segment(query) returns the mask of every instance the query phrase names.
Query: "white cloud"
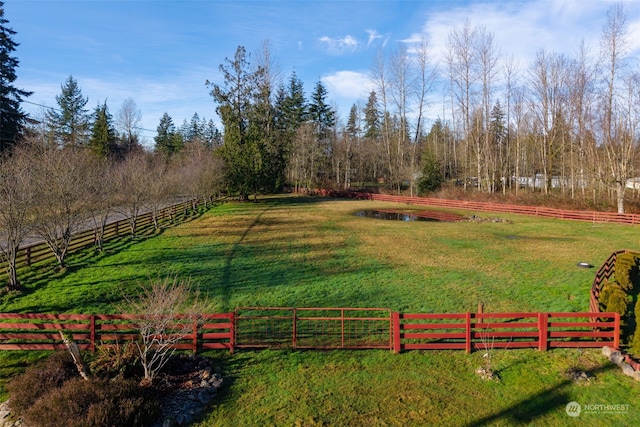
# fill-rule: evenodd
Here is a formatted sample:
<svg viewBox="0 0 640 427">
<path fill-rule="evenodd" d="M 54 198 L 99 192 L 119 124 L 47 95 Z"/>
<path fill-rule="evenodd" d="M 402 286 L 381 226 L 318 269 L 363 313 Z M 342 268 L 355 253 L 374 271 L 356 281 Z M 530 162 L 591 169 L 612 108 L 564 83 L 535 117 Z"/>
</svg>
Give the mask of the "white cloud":
<svg viewBox="0 0 640 427">
<path fill-rule="evenodd" d="M 596 49 L 598 45 L 599 30 L 604 21 L 608 5 L 604 2 L 587 0 L 583 1 L 555 1 L 537 0 L 529 2 L 504 2 L 467 4 L 464 8 L 457 8 L 430 14 L 420 33 L 411 35 L 408 40 L 415 40 L 422 34 L 428 35 L 435 56 L 442 60 L 447 49 L 448 37 L 454 28 L 461 29 L 468 20 L 472 28 L 484 26 L 488 32 L 494 34 L 494 46 L 504 55 L 514 55 L 516 60 L 523 65 L 535 56 L 536 52 L 542 49 L 571 55 L 578 50 L 581 40 L 585 41 L 586 45 Z"/>
<path fill-rule="evenodd" d="M 354 102 L 360 99 L 366 99 L 374 86 L 368 74 L 355 71 L 339 71 L 332 74 L 322 77 L 322 81 L 326 86 L 330 96 L 336 100 L 340 99 Z"/>
<path fill-rule="evenodd" d="M 371 46 L 371 44 L 375 42 L 376 39 L 382 39 L 380 38 L 384 37 L 375 30 L 372 30 L 368 29 L 364 31 L 366 31 L 368 35 L 367 47 Z"/>
<path fill-rule="evenodd" d="M 343 38 L 333 38 L 326 36 L 321 37 L 319 41 L 325 45 L 329 53 L 338 55 L 350 52 L 355 52 L 358 48 L 359 44 L 358 40 L 354 37 L 350 35 L 347 35 Z"/>
</svg>

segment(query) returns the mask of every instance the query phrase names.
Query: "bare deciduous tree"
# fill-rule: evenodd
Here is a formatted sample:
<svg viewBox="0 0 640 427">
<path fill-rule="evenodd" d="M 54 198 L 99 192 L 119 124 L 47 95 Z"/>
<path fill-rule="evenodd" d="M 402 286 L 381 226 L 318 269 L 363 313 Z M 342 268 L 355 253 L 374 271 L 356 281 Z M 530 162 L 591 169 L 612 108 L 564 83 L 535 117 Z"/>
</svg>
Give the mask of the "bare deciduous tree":
<svg viewBox="0 0 640 427">
<path fill-rule="evenodd" d="M 65 261 L 71 239 L 86 221 L 91 203 L 91 197 L 88 193 L 87 183 L 90 179 L 92 166 L 91 153 L 87 150 L 77 147 L 51 148 L 39 146 L 33 153 L 32 171 L 36 184 L 36 189 L 35 193 L 37 200 L 32 213 L 35 217 L 35 231 L 46 243 L 54 254 L 60 268 L 65 269 Z"/>
<path fill-rule="evenodd" d="M 125 143 L 125 153 L 133 152 L 139 143 L 139 125 L 142 118 L 141 112 L 132 98 L 128 98 L 124 100 L 122 105 L 116 116 L 116 125 L 118 130 L 121 134 L 121 136 Z"/>
<path fill-rule="evenodd" d="M 96 159 L 91 171 L 88 183 L 89 189 L 88 193 L 91 197 L 90 210 L 90 216 L 94 224 L 95 236 L 95 245 L 98 250 L 102 250 L 103 239 L 105 230 L 109 217 L 113 212 L 116 193 L 116 178 L 115 174 L 116 166 L 111 160 L 100 160 Z"/>
<path fill-rule="evenodd" d="M 116 186 L 117 190 L 116 205 L 116 210 L 126 216 L 129 223 L 131 236 L 135 236 L 137 229 L 137 225 L 138 217 L 144 207 L 148 203 L 149 197 L 148 188 L 149 184 L 148 163 L 149 165 L 148 154 L 140 152 L 129 154 L 117 169 Z"/>
<path fill-rule="evenodd" d="M 144 370 L 144 383 L 151 384 L 170 357 L 176 350 L 175 346 L 188 335 L 192 334 L 206 309 L 206 304 L 200 301 L 198 293 L 194 293 L 191 286 L 188 282 L 165 278 L 152 280 L 132 297 L 125 295 L 126 305 L 123 311 L 132 315 L 136 326 L 140 334 L 140 340 L 136 343 L 140 356 L 140 360 Z"/>
<path fill-rule="evenodd" d="M 625 191 L 635 147 L 635 135 L 629 135 L 630 128 L 624 98 L 629 98 L 619 83 L 625 80 L 629 81 L 629 77 L 624 76 L 625 66 L 625 56 L 628 52 L 627 25 L 627 16 L 621 4 L 616 4 L 610 8 L 607 14 L 607 20 L 603 28 L 600 40 L 602 64 L 605 69 L 600 108 L 602 112 L 601 123 L 601 133 L 602 143 L 606 152 L 606 158 L 611 180 L 615 186 L 618 213 L 624 213 L 624 203 Z"/>
<path fill-rule="evenodd" d="M 200 144 L 192 144 L 185 149 L 182 157 L 178 163 L 174 165 L 172 176 L 173 186 L 181 192 L 193 198 L 199 198 L 203 199 L 206 205 L 212 202 L 212 198 L 222 190 L 224 185 L 224 165 L 221 159 L 216 155 L 212 149 Z"/>
<path fill-rule="evenodd" d="M 6 151 L 0 161 L 0 253 L 7 263 L 8 290 L 17 290 L 21 288 L 17 275 L 16 261 L 19 248 L 24 239 L 33 228 L 33 219 L 32 211 L 35 200 L 35 186 L 30 164 L 28 150 L 22 147 L 17 147 L 10 156 Z"/>
</svg>

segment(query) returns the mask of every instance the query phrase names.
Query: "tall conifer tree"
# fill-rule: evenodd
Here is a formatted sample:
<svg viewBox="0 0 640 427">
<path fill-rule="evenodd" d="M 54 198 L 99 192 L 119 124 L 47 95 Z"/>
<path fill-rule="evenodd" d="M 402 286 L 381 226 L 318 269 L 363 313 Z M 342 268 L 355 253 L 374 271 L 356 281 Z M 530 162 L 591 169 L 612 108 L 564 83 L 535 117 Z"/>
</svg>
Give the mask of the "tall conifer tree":
<svg viewBox="0 0 640 427">
<path fill-rule="evenodd" d="M 98 105 L 94 111 L 93 116 L 93 125 L 91 138 L 89 144 L 92 150 L 101 157 L 109 157 L 117 154 L 117 141 L 116 132 L 113 123 L 112 117 L 108 110 L 106 100 L 102 105 Z"/>
<path fill-rule="evenodd" d="M 12 38 L 17 33 L 6 25 L 10 22 L 4 18 L 4 2 L 0 2 L 0 152 L 4 151 L 14 145 L 22 134 L 27 118 L 27 114 L 22 111 L 20 104 L 24 99 L 33 93 L 17 88 L 13 84 L 17 78 L 16 72 L 19 62 L 17 58 L 13 55 L 18 45 Z"/>
<path fill-rule="evenodd" d="M 50 110 L 47 115 L 48 124 L 57 138 L 57 143 L 64 146 L 80 146 L 86 144 L 89 125 L 89 121 L 85 107 L 88 102 L 88 98 L 84 97 L 77 81 L 70 75 L 67 79 L 61 86 L 61 94 L 56 96 L 56 101 L 59 106 L 59 110 Z"/>
</svg>

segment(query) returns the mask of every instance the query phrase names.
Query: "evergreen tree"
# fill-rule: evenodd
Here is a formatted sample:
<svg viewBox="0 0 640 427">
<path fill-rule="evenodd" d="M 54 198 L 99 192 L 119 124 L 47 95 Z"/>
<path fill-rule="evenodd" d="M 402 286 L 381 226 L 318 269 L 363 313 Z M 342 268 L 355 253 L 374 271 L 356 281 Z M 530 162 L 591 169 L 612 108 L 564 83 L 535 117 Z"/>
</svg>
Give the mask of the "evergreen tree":
<svg viewBox="0 0 640 427">
<path fill-rule="evenodd" d="M 218 147 L 222 145 L 222 135 L 216 126 L 212 119 L 209 119 L 204 126 L 203 131 L 204 141 L 204 145 L 209 148 L 214 147 Z"/>
<path fill-rule="evenodd" d="M 326 103 L 327 91 L 320 80 L 316 84 L 309 107 L 309 119 L 315 124 L 316 132 L 320 141 L 327 139 L 329 135 L 329 131 L 335 126 L 335 113 L 331 107 Z"/>
<path fill-rule="evenodd" d="M 155 148 L 156 151 L 168 157 L 169 157 L 179 152 L 184 146 L 183 136 L 175 130 L 175 126 L 172 119 L 166 111 L 161 118 L 157 130 L 157 135 L 154 139 L 156 143 Z"/>
<path fill-rule="evenodd" d="M 14 145 L 21 136 L 28 116 L 21 109 L 20 104 L 24 98 L 29 96 L 33 93 L 20 89 L 16 88 L 13 84 L 17 78 L 16 72 L 19 62 L 13 53 L 18 45 L 12 38 L 17 32 L 7 27 L 9 21 L 4 18 L 4 2 L 0 2 L 0 153 Z"/>
<path fill-rule="evenodd" d="M 275 115 L 271 102 L 271 85 L 263 67 L 258 67 L 252 72 L 244 46 L 238 46 L 233 60 L 226 58 L 226 64 L 220 65 L 220 70 L 224 77 L 224 86 L 207 82 L 212 87 L 211 94 L 218 106 L 216 110 L 222 121 L 224 128 L 224 138 L 220 153 L 225 162 L 227 174 L 227 180 L 231 190 L 236 191 L 244 198 L 248 198 L 250 194 L 254 194 L 254 201 L 258 193 L 273 191 L 283 175 L 284 165 L 282 150 L 275 133 Z"/>
<path fill-rule="evenodd" d="M 279 134 L 279 138 L 283 144 L 283 149 L 286 153 L 287 161 L 289 165 L 297 155 L 294 154 L 298 151 L 300 142 L 296 140 L 296 134 L 298 129 L 305 121 L 307 117 L 307 107 L 303 89 L 303 84 L 294 71 L 290 77 L 288 82 L 288 86 L 281 85 L 276 96 L 275 104 L 276 124 Z"/>
<path fill-rule="evenodd" d="M 103 104 L 96 107 L 93 114 L 93 122 L 91 138 L 89 142 L 89 146 L 95 153 L 101 157 L 110 157 L 116 155 L 118 150 L 116 131 L 113 125 L 113 120 L 111 114 L 110 114 L 105 100 Z"/>
<path fill-rule="evenodd" d="M 379 138 L 380 134 L 380 115 L 378 107 L 377 96 L 375 91 L 372 91 L 369 96 L 364 111 L 364 116 L 365 123 L 364 136 L 371 140 L 375 140 Z"/>
<path fill-rule="evenodd" d="M 303 85 L 302 81 L 298 78 L 295 72 L 293 72 L 289 80 L 289 84 L 280 108 L 282 111 L 282 116 L 285 129 L 289 132 L 297 130 L 298 127 L 306 120 L 307 114 L 307 109 L 306 100 L 304 94 Z"/>
<path fill-rule="evenodd" d="M 59 110 L 50 110 L 47 114 L 47 118 L 48 124 L 60 145 L 67 146 L 74 146 L 85 145 L 87 138 L 88 121 L 87 110 L 84 109 L 89 99 L 84 97 L 76 80 L 70 75 L 65 82 L 61 86 L 61 94 L 56 96 L 56 101 L 59 106 Z"/>
<path fill-rule="evenodd" d="M 203 120 L 201 121 L 197 112 L 195 112 L 190 121 L 184 120 L 182 125 L 179 131 L 182 136 L 185 143 L 202 142 L 204 134 L 204 125 Z"/>
<path fill-rule="evenodd" d="M 352 138 L 358 137 L 361 131 L 360 126 L 359 128 L 358 107 L 354 103 L 350 110 L 345 130 L 348 135 Z"/>
<path fill-rule="evenodd" d="M 444 180 L 444 176 L 442 172 L 440 163 L 431 150 L 427 149 L 423 154 L 422 159 L 423 166 L 422 171 L 422 175 L 418 184 L 419 192 L 421 195 L 433 192 L 439 190 Z"/>
</svg>

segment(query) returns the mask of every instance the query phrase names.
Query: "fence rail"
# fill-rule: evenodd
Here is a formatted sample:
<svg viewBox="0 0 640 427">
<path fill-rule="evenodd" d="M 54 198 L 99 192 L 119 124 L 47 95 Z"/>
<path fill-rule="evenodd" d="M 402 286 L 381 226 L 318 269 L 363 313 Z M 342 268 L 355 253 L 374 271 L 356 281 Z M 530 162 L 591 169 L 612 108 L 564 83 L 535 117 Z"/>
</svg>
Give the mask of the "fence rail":
<svg viewBox="0 0 640 427">
<path fill-rule="evenodd" d="M 534 216 L 599 223 L 610 223 L 634 225 L 640 223 L 640 214 L 622 214 L 610 212 L 584 211 L 566 210 L 536 206 L 527 206 L 458 200 L 451 200 L 435 198 L 400 196 L 359 192 L 337 192 L 319 191 L 323 195 L 332 195 L 348 197 L 365 200 L 383 201 L 416 205 L 422 205 L 456 209 L 505 213 L 521 214 Z"/>
<path fill-rule="evenodd" d="M 559 347 L 582 348 L 607 346 L 619 348 L 620 316 L 614 313 L 570 313 L 543 312 L 539 313 L 490 313 L 408 314 L 393 312 L 388 309 L 320 308 L 242 308 L 230 313 L 203 315 L 201 321 L 194 323 L 192 332 L 188 334 L 176 345 L 176 349 L 197 352 L 202 350 L 225 349 L 233 352 L 236 348 L 349 349 L 390 349 L 397 353 L 406 350 L 463 350 L 468 351 L 504 348 L 536 348 L 541 351 Z M 60 335 L 61 330 L 77 343 L 80 349 L 94 351 L 100 345 L 122 343 L 137 339 L 135 315 L 45 314 L 0 313 L 0 350 L 56 350 L 65 348 Z"/>
<path fill-rule="evenodd" d="M 596 319 L 592 313 L 475 313 L 467 312 L 454 314 L 408 314 L 394 313 L 394 351 L 399 352 L 403 350 L 450 350 L 463 349 L 467 352 L 497 348 L 536 348 L 542 351 L 552 348 L 566 347 L 577 348 L 609 346 L 619 348 L 620 316 L 616 313 L 599 313 Z"/>
<path fill-rule="evenodd" d="M 95 351 L 98 345 L 108 345 L 136 340 L 139 336 L 136 325 L 137 316 L 131 315 L 47 314 L 30 314 L 0 313 L 0 350 L 55 350 L 66 349 L 59 332 L 63 332 L 76 343 L 81 350 Z M 200 350 L 219 349 L 234 350 L 234 313 L 223 314 L 206 314 L 201 316 L 200 322 L 193 323 L 193 332 L 184 336 L 173 348 L 196 352 Z"/>
</svg>

